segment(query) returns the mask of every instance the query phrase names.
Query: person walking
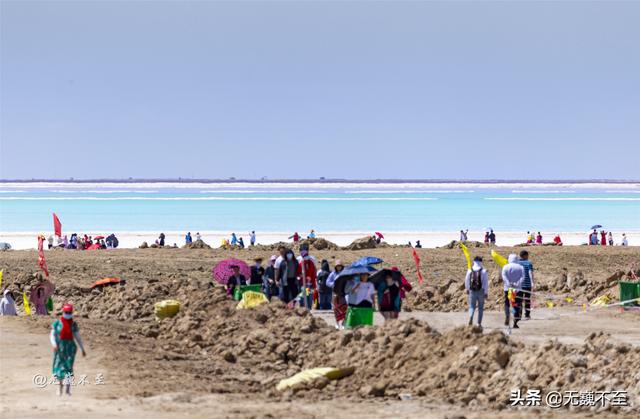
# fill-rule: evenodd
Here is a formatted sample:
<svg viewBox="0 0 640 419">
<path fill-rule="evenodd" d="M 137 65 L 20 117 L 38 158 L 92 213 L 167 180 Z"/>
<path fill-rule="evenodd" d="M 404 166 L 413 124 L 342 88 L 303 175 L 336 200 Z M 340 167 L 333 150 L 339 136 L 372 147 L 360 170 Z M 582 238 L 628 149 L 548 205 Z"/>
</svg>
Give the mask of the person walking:
<svg viewBox="0 0 640 419">
<path fill-rule="evenodd" d="M 508 258 L 508 263 L 502 268 L 502 275 L 504 290 L 505 327 L 510 325 L 510 309 L 509 288 L 516 292 L 520 289 L 524 276 L 524 269 L 517 261 L 517 254 L 510 254 Z M 514 304 L 514 319 L 513 328 L 519 328 L 518 323 L 520 319 L 520 308 L 517 295 L 516 296 L 516 300 Z"/>
<path fill-rule="evenodd" d="M 79 328 L 73 317 L 73 306 L 67 303 L 62 306 L 62 316 L 53 322 L 50 334 L 50 342 L 53 347 L 53 364 L 52 371 L 53 375 L 60 384 L 58 394 L 60 397 L 63 392 L 63 386 L 65 384 L 66 394 L 70 395 L 71 380 L 74 374 L 73 368 L 78 345 L 84 358 L 86 354 L 79 332 Z"/>
<path fill-rule="evenodd" d="M 482 323 L 484 307 L 484 302 L 488 297 L 489 285 L 487 272 L 482 265 L 483 261 L 482 257 L 476 256 L 474 259 L 472 267 L 467 272 L 465 278 L 465 288 L 468 296 L 469 310 L 469 325 L 473 325 L 473 319 L 476 308 L 478 312 L 477 321 L 477 325 L 482 328 Z"/>
<path fill-rule="evenodd" d="M 521 288 L 523 303 L 521 309 L 525 310 L 524 311 L 526 321 L 530 319 L 532 295 L 532 290 L 534 282 L 533 275 L 533 271 L 534 269 L 532 264 L 529 260 L 529 252 L 525 250 L 522 250 L 519 255 L 519 259 L 518 263 L 524 268 L 524 277 L 522 283 Z"/>
<path fill-rule="evenodd" d="M 346 299 L 344 295 L 340 295 L 334 287 L 336 278 L 344 268 L 344 266 L 339 258 L 335 262 L 334 269 L 327 279 L 326 284 L 333 292 L 333 296 L 332 305 L 337 329 L 343 329 L 344 327 L 343 323 L 345 319 L 348 307 Z"/>
<path fill-rule="evenodd" d="M 327 285 L 327 281 L 331 273 L 329 264 L 327 260 L 321 260 L 321 268 L 317 275 L 317 286 L 319 298 L 319 310 L 331 310 L 332 289 Z"/>
</svg>

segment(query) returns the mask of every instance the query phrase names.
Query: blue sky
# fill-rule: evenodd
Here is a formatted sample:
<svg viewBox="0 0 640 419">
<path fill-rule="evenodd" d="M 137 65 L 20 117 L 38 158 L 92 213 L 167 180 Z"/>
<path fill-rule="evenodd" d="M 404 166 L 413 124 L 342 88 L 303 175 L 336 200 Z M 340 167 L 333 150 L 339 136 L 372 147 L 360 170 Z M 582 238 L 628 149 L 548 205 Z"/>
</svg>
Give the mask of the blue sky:
<svg viewBox="0 0 640 419">
<path fill-rule="evenodd" d="M 1 1 L 0 178 L 194 177 L 203 178 L 315 178 L 320 176 L 350 178 L 564 178 L 638 179 L 637 161 L 640 150 L 640 2 L 122 2 Z"/>
</svg>

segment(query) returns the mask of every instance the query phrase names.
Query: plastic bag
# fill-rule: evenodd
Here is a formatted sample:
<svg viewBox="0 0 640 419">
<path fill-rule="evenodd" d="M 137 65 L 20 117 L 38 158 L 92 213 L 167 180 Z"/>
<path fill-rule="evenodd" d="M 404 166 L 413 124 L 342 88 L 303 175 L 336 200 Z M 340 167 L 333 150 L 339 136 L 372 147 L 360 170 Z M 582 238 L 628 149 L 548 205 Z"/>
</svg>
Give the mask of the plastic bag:
<svg viewBox="0 0 640 419">
<path fill-rule="evenodd" d="M 236 307 L 236 309 L 250 309 L 258 306 L 264 303 L 267 303 L 268 301 L 266 297 L 263 293 L 259 292 L 251 291 L 246 291 L 242 294 L 242 298 Z"/>
<path fill-rule="evenodd" d="M 175 316 L 179 312 L 180 308 L 180 302 L 176 300 L 165 300 L 155 303 L 154 308 L 154 312 L 157 320 L 160 320 L 166 318 Z"/>
<path fill-rule="evenodd" d="M 306 369 L 289 378 L 281 380 L 275 388 L 279 391 L 284 391 L 313 381 L 319 378 L 323 377 L 330 380 L 334 380 L 342 378 L 352 374 L 356 370 L 352 367 L 344 368 L 319 367 L 321 368 Z"/>
</svg>

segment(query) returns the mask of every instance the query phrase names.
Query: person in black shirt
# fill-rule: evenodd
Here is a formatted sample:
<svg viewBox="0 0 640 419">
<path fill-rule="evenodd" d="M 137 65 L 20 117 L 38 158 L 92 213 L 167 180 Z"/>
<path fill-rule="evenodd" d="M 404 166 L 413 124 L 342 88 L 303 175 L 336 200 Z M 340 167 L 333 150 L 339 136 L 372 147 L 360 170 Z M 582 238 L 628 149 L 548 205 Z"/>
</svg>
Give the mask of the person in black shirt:
<svg viewBox="0 0 640 419">
<path fill-rule="evenodd" d="M 263 282 L 263 277 L 265 270 L 262 266 L 262 263 L 263 259 L 261 258 L 256 258 L 255 260 L 254 258 L 255 264 L 255 265 L 251 267 L 251 274 L 250 283 L 251 285 L 262 284 Z"/>
</svg>

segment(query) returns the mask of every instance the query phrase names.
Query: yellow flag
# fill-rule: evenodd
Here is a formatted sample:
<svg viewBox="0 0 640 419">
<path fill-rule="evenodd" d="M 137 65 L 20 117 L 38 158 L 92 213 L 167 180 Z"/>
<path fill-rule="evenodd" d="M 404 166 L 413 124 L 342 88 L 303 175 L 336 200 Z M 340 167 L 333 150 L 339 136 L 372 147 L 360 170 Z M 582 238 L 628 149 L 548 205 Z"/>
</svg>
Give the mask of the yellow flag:
<svg viewBox="0 0 640 419">
<path fill-rule="evenodd" d="M 471 269 L 472 265 L 472 263 L 470 255 L 468 249 L 464 243 L 460 242 L 460 246 L 465 256 L 467 261 L 468 269 Z"/>
<path fill-rule="evenodd" d="M 31 315 L 31 311 L 26 293 L 27 292 L 23 292 L 23 302 L 24 306 L 25 314 L 30 316 Z"/>
<path fill-rule="evenodd" d="M 501 268 L 505 266 L 508 262 L 506 258 L 505 258 L 499 254 L 494 250 L 491 250 L 491 255 L 496 264 L 498 264 Z"/>
<path fill-rule="evenodd" d="M 2 287 L 2 286 L 3 270 L 0 270 L 0 291 Z"/>
</svg>

